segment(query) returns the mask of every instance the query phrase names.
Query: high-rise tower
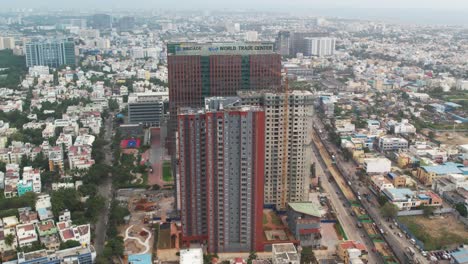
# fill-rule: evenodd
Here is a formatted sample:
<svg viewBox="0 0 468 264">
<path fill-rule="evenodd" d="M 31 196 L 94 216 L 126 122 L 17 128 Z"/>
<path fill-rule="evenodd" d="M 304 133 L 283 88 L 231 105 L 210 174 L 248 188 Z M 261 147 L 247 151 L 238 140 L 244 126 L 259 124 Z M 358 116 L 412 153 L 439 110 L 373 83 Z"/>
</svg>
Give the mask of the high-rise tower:
<svg viewBox="0 0 468 264">
<path fill-rule="evenodd" d="M 196 242 L 206 242 L 209 252 L 240 252 L 263 251 L 263 230 L 262 225 L 263 213 L 265 149 L 265 114 L 261 108 L 249 106 L 243 106 L 224 108 L 218 105 L 216 110 L 185 108 L 180 109 L 177 118 L 178 131 L 177 142 L 177 160 L 178 164 L 177 181 L 180 186 L 178 197 L 181 205 L 182 239 L 185 243 Z"/>
<path fill-rule="evenodd" d="M 242 90 L 281 89 L 281 56 L 274 52 L 274 45 L 270 42 L 246 42 L 242 43 L 171 43 L 167 45 L 168 63 L 169 101 L 170 118 L 168 126 L 168 145 L 170 153 L 174 155 L 174 134 L 176 130 L 175 122 L 178 109 L 182 107 L 201 107 L 204 103 L 204 98 L 214 96 L 235 96 L 238 90 Z"/>
</svg>

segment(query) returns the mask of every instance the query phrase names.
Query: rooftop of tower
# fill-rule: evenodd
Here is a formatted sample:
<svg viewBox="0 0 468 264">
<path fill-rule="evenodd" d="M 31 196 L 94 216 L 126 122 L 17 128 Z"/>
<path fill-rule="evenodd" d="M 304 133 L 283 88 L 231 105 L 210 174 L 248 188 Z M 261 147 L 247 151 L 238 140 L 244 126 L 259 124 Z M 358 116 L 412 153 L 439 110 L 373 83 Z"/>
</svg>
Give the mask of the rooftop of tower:
<svg viewBox="0 0 468 264">
<path fill-rule="evenodd" d="M 168 55 L 184 56 L 197 55 L 205 56 L 216 55 L 249 55 L 272 54 L 277 54 L 274 50 L 274 42 L 230 42 L 208 43 L 184 42 L 180 42 L 178 43 L 168 43 L 167 45 Z"/>
</svg>

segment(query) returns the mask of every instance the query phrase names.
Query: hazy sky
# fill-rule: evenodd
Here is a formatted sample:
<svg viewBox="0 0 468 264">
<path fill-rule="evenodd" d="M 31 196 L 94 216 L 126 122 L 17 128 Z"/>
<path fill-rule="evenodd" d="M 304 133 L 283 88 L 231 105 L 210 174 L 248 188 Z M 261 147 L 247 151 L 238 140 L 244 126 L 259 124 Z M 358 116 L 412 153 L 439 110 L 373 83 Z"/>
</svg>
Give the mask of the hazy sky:
<svg viewBox="0 0 468 264">
<path fill-rule="evenodd" d="M 8 8 L 41 7 L 74 8 L 79 7 L 88 9 L 119 8 L 217 8 L 235 8 L 244 9 L 248 8 L 259 9 L 288 9 L 292 8 L 296 9 L 305 8 L 347 8 L 351 7 L 362 8 L 399 8 L 462 9 L 468 9 L 468 0 L 77 0 L 9 0 L 0 0 L 0 6 Z"/>
</svg>

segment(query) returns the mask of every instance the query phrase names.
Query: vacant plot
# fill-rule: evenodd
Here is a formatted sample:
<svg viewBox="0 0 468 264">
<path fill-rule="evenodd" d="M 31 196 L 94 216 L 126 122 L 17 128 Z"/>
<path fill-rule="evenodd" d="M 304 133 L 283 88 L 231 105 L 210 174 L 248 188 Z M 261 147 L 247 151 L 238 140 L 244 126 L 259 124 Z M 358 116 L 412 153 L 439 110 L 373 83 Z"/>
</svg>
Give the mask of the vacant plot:
<svg viewBox="0 0 468 264">
<path fill-rule="evenodd" d="M 274 211 L 269 209 L 265 209 L 263 212 L 263 221 L 264 229 L 267 230 L 273 230 L 284 229 L 286 228 L 283 224 L 281 219 Z"/>
<path fill-rule="evenodd" d="M 430 219 L 423 216 L 417 216 L 399 217 L 399 220 L 406 225 L 416 238 L 423 242 L 426 250 L 435 250 L 449 248 L 460 244 L 464 244 L 468 243 L 468 233 L 463 224 L 458 221 L 451 215 L 447 215 L 443 217 Z"/>
<path fill-rule="evenodd" d="M 163 180 L 166 182 L 173 182 L 173 179 L 171 170 L 171 166 L 170 162 L 166 161 L 163 164 Z"/>
<path fill-rule="evenodd" d="M 160 229 L 159 233 L 158 246 L 159 249 L 167 249 L 171 248 L 171 236 L 170 229 Z"/>
<path fill-rule="evenodd" d="M 444 132 L 440 132 L 436 133 L 436 135 L 435 139 L 439 141 L 443 144 L 454 145 L 459 145 L 468 144 L 468 140 L 467 133 L 465 132 L 453 132 L 448 131 Z"/>
</svg>

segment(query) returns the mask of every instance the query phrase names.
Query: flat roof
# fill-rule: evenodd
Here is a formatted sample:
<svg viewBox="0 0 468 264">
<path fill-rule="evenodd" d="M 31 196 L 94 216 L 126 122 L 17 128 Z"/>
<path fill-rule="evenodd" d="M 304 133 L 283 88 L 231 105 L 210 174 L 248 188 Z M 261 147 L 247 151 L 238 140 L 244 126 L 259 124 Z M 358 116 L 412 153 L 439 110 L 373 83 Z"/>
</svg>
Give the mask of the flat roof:
<svg viewBox="0 0 468 264">
<path fill-rule="evenodd" d="M 289 203 L 289 206 L 295 211 L 305 214 L 317 217 L 321 217 L 320 211 L 317 205 L 311 202 L 298 202 L 294 203 Z"/>
<path fill-rule="evenodd" d="M 202 263 L 203 263 L 203 250 L 200 248 L 190 248 L 188 249 L 181 249 L 180 252 L 180 263 L 183 264 Z"/>
<path fill-rule="evenodd" d="M 450 162 L 441 165 L 433 166 L 422 166 L 422 168 L 426 171 L 430 173 L 441 174 L 441 175 L 446 174 L 458 174 L 463 173 L 464 169 L 465 171 L 466 169 L 463 164 Z"/>
<path fill-rule="evenodd" d="M 406 199 L 406 196 L 411 196 L 415 193 L 413 191 L 407 188 L 387 188 L 383 191 L 386 192 L 391 195 L 394 199 Z"/>
</svg>

